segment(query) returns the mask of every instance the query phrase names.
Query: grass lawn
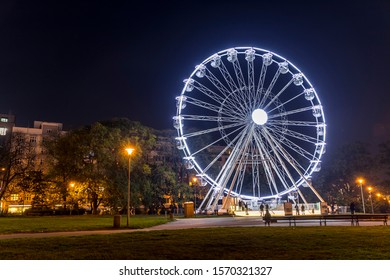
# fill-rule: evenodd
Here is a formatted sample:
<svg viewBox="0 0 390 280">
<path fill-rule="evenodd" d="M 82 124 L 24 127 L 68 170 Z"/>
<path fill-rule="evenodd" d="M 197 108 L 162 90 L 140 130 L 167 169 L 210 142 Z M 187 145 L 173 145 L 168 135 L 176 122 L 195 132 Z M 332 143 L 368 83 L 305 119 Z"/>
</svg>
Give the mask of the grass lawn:
<svg viewBox="0 0 390 280">
<path fill-rule="evenodd" d="M 192 229 L 180 230 L 124 233 L 119 234 L 70 237 L 54 237 L 38 239 L 22 239 L 0 240 L 0 259 L 72 259 L 76 260 L 85 259 L 113 260 L 120 259 L 144 259 L 148 260 L 167 259 L 261 259 L 302 260 L 309 259 L 320 260 L 324 259 L 343 260 L 347 259 L 358 260 L 390 259 L 390 227 L 379 226 L 361 227 L 249 227 Z"/>
<path fill-rule="evenodd" d="M 0 234 L 14 233 L 39 232 L 70 231 L 89 230 L 93 230 L 113 228 L 113 216 L 103 216 L 83 215 L 81 216 L 56 216 L 34 217 L 25 217 L 21 216 L 11 217 L 8 216 L 0 217 Z M 130 217 L 130 228 L 144 228 L 165 223 L 168 221 L 164 216 L 149 216 L 138 215 Z M 126 216 L 122 216 L 121 224 L 122 228 L 126 226 Z"/>
</svg>

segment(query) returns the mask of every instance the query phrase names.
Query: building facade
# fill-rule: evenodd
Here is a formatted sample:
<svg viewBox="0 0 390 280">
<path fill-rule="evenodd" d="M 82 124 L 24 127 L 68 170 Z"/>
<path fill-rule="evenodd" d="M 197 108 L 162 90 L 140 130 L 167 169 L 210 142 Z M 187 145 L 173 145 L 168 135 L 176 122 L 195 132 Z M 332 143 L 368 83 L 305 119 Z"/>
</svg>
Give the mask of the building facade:
<svg viewBox="0 0 390 280">
<path fill-rule="evenodd" d="M 2 174 L 1 187 L 5 183 L 4 176 L 6 176 L 7 168 L 12 169 L 14 171 L 8 170 L 8 172 L 17 172 L 15 170 L 21 170 L 24 168 L 37 171 L 45 171 L 45 157 L 44 140 L 53 135 L 64 133 L 62 123 L 34 121 L 34 127 L 23 127 L 15 126 L 14 118 L 8 118 L 8 122 L 0 122 L 0 132 L 2 127 L 6 133 L 7 139 L 1 139 L 4 141 L 10 141 L 10 147 L 12 155 L 12 163 L 7 167 L 1 167 Z M 0 206 L 1 212 L 15 214 L 22 213 L 27 209 L 31 208 L 33 196 L 31 193 L 21 191 L 16 187 L 7 190 L 7 191 L 0 201 Z M 0 120 L 5 120 L 6 116 L 4 115 L 0 115 Z"/>
</svg>

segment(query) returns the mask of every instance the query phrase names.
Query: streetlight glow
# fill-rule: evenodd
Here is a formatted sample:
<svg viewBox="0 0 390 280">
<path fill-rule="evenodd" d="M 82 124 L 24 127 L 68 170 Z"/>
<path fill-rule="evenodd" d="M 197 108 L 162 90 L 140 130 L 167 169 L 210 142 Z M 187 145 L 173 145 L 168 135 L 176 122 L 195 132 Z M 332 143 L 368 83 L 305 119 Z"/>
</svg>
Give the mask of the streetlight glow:
<svg viewBox="0 0 390 280">
<path fill-rule="evenodd" d="M 129 156 L 132 154 L 135 149 L 133 148 L 127 148 L 125 149 Z"/>
</svg>

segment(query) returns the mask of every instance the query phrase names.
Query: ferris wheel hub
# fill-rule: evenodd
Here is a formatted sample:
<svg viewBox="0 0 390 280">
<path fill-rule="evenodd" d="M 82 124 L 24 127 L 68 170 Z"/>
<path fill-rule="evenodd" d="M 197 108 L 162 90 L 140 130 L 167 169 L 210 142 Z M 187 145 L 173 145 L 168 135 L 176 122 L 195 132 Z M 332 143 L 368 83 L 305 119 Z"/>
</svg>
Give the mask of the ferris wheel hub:
<svg viewBox="0 0 390 280">
<path fill-rule="evenodd" d="M 257 124 L 258 125 L 263 125 L 267 122 L 268 118 L 268 116 L 266 112 L 262 109 L 255 109 L 252 113 L 252 118 L 253 122 Z"/>
</svg>

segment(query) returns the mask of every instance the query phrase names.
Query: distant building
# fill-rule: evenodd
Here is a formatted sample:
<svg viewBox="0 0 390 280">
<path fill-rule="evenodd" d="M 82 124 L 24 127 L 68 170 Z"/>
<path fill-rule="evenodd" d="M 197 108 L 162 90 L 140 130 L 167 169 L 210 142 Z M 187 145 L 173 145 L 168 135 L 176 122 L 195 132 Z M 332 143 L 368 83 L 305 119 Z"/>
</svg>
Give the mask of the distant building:
<svg viewBox="0 0 390 280">
<path fill-rule="evenodd" d="M 11 149 L 20 149 L 21 153 L 20 157 L 16 158 L 16 164 L 20 164 L 22 166 L 31 165 L 35 171 L 45 171 L 45 157 L 46 155 L 43 144 L 45 140 L 53 135 L 66 133 L 63 130 L 63 124 L 59 123 L 38 121 L 34 121 L 34 127 L 21 127 L 15 126 L 15 119 L 13 116 L 9 115 L 0 114 L 0 126 L 6 134 L 7 139 L 12 136 Z M 0 202 L 0 209 L 5 212 L 12 213 L 23 213 L 26 209 L 31 208 L 31 203 L 33 198 L 32 194 L 18 191 L 18 188 L 13 188 Z M 5 137 L 2 141 L 6 141 Z"/>
<path fill-rule="evenodd" d="M 0 114 L 0 146 L 3 146 L 11 136 L 13 127 L 15 126 L 15 116 L 10 114 Z"/>
</svg>

